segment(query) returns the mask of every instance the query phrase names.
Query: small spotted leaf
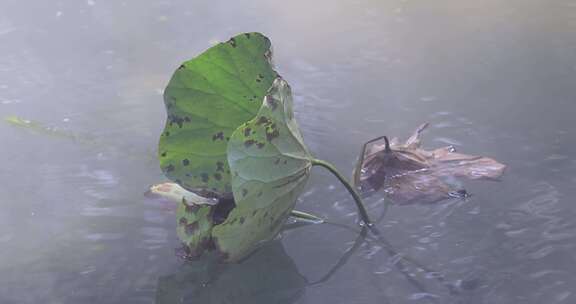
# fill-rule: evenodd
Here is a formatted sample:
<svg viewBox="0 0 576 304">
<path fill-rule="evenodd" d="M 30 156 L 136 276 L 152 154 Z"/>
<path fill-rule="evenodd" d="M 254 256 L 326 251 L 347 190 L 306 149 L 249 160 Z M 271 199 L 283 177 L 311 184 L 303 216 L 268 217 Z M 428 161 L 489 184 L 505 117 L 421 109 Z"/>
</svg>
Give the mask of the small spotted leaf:
<svg viewBox="0 0 576 304">
<path fill-rule="evenodd" d="M 213 214 L 215 207 L 213 203 L 200 196 L 196 199 L 190 200 L 182 199 L 179 204 L 177 211 L 177 233 L 179 238 L 185 246 L 188 258 L 196 258 L 202 255 L 203 252 L 211 247 L 211 232 L 213 225 Z M 191 197 L 192 193 L 187 196 Z"/>
</svg>

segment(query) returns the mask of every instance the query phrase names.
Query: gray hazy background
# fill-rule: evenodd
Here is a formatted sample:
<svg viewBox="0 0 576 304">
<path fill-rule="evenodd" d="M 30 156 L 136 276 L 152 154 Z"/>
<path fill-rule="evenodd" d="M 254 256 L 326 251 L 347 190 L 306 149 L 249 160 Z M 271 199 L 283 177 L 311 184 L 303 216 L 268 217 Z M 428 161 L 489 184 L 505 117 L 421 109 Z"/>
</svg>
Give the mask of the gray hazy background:
<svg viewBox="0 0 576 304">
<path fill-rule="evenodd" d="M 309 147 L 317 157 L 331 161 L 345 173 L 350 173 L 362 142 L 380 135 L 408 136 L 422 121 L 433 124 L 424 137 L 427 148 L 453 144 L 459 151 L 490 156 L 510 166 L 502 181 L 463 183 L 473 196 L 465 201 L 449 201 L 434 205 L 393 207 L 378 225 L 396 249 L 443 273 L 460 291 L 451 293 L 435 280 L 415 274 L 425 286 L 419 289 L 394 267 L 394 260 L 377 241 L 363 244 L 331 279 L 322 284 L 290 290 L 283 303 L 548 303 L 576 303 L 576 126 L 576 2 L 564 0 L 440 0 L 276 1 L 254 0 L 225 1 L 75 0 L 60 1 L 0 0 L 0 117 L 16 115 L 73 133 L 85 140 L 73 140 L 38 134 L 1 122 L 0 136 L 0 303 L 236 303 L 195 298 L 179 294 L 202 287 L 173 254 L 177 243 L 173 210 L 142 197 L 149 185 L 164 180 L 156 159 L 156 144 L 166 118 L 161 93 L 176 66 L 212 45 L 240 32 L 259 31 L 272 38 L 277 70 L 293 85 L 296 116 Z M 289 266 L 267 289 L 270 293 L 285 292 L 286 282 L 300 275 L 312 282 L 326 273 L 356 237 L 352 232 L 324 225 L 291 230 L 272 251 L 263 251 L 266 261 L 252 263 Z M 298 207 L 353 227 L 357 215 L 351 199 L 333 177 L 315 168 L 306 192 L 301 198 Z M 382 212 L 382 202 L 374 198 L 367 203 L 375 217 Z M 223 273 L 240 273 L 240 279 L 259 281 L 237 269 Z M 184 279 L 168 281 L 184 272 Z M 268 303 L 255 298 L 253 303 Z"/>
</svg>

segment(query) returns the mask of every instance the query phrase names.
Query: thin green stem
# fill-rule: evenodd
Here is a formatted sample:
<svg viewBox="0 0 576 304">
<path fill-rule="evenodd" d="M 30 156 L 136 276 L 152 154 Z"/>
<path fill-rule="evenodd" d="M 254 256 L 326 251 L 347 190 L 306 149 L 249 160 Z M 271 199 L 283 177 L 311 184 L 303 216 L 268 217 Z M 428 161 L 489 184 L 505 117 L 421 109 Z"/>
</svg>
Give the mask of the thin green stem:
<svg viewBox="0 0 576 304">
<path fill-rule="evenodd" d="M 325 222 L 325 220 L 324 219 L 312 214 L 296 210 L 292 210 L 290 214 L 291 217 L 298 220 L 317 224 Z"/>
<path fill-rule="evenodd" d="M 326 169 L 336 176 L 341 183 L 345 186 L 348 191 L 352 196 L 359 211 L 362 221 L 367 225 L 371 227 L 372 223 L 365 208 L 362 200 L 360 196 L 353 186 L 343 177 L 333 165 L 327 162 L 317 159 L 312 160 L 312 165 L 316 166 L 320 166 Z"/>
</svg>

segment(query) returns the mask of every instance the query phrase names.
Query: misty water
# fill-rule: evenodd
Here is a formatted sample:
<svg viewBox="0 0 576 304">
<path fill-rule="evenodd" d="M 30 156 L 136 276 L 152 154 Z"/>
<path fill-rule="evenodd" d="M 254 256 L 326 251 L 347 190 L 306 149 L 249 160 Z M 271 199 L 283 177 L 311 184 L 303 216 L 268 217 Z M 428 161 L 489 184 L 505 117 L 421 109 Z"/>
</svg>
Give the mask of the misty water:
<svg viewBox="0 0 576 304">
<path fill-rule="evenodd" d="M 0 303 L 475 303 L 576 303 L 576 125 L 576 3 L 565 0 L 414 1 L 410 0 L 304 1 L 85 0 L 43 1 L 1 0 L 0 5 L 0 117 L 17 115 L 74 136 L 62 136 L 20 128 L 1 121 L 0 129 Z M 454 145 L 460 152 L 490 156 L 510 166 L 500 182 L 461 182 L 472 196 L 431 205 L 392 206 L 377 226 L 394 249 L 438 273 L 424 273 L 414 266 L 399 267 L 399 258 L 381 242 L 371 239 L 355 243 L 357 233 L 335 225 L 313 225 L 290 230 L 239 265 L 214 265 L 182 262 L 174 253 L 179 244 L 173 207 L 143 197 L 150 184 L 165 181 L 156 158 L 157 142 L 165 120 L 162 92 L 176 66 L 215 43 L 247 30 L 263 32 L 273 41 L 275 66 L 294 88 L 296 117 L 313 155 L 330 161 L 349 176 L 363 141 L 382 135 L 407 137 L 421 122 L 432 123 L 423 140 L 426 148 Z M 321 215 L 332 222 L 358 229 L 356 209 L 349 195 L 332 175 L 315 168 L 306 190 L 298 202 L 298 209 Z M 377 219 L 384 209 L 381 199 L 367 200 L 370 214 Z M 318 283 L 353 245 L 342 268 Z"/>
</svg>

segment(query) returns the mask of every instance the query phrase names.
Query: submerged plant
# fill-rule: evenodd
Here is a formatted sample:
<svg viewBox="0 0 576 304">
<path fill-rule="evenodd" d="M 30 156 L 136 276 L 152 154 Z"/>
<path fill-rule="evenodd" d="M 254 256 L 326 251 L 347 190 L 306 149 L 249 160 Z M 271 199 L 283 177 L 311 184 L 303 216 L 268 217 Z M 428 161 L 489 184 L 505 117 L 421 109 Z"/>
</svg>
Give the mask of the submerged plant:
<svg viewBox="0 0 576 304">
<path fill-rule="evenodd" d="M 354 198 L 363 221 L 369 225 L 369 219 L 359 196 L 354 189 L 331 164 L 314 158 L 306 147 L 294 117 L 290 85 L 273 70 L 271 59 L 271 45 L 269 39 L 258 33 L 246 33 L 235 36 L 226 42 L 214 46 L 195 58 L 184 63 L 176 70 L 163 95 L 168 117 L 159 142 L 159 156 L 161 168 L 167 177 L 187 190 L 202 196 L 203 200 L 194 202 L 183 199 L 177 212 L 178 234 L 190 257 L 197 257 L 207 250 L 216 250 L 224 262 L 234 262 L 246 257 L 262 243 L 274 238 L 292 212 L 297 198 L 303 190 L 313 166 L 322 166 L 337 176 Z"/>
</svg>

